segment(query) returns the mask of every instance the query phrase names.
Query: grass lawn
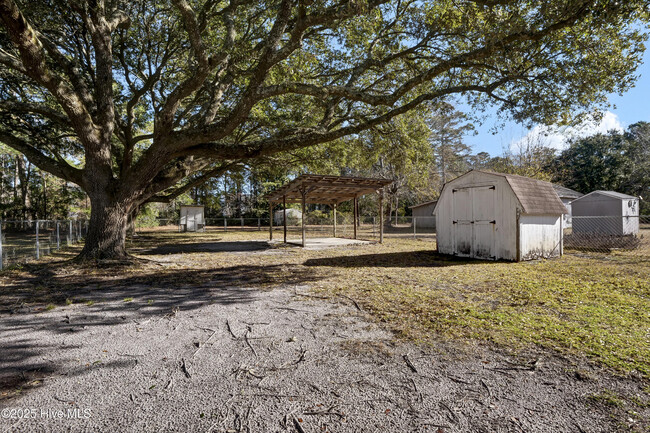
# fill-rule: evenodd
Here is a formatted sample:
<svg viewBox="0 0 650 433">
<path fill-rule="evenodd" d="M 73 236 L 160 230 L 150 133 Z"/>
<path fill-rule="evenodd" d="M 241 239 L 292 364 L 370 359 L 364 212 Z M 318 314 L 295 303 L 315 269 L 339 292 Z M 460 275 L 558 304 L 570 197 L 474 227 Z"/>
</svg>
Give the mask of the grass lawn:
<svg viewBox="0 0 650 433">
<path fill-rule="evenodd" d="M 650 262 L 639 257 L 616 256 L 612 257 L 588 258 L 569 254 L 558 260 L 517 263 L 462 262 L 446 259 L 427 249 L 426 244 L 410 241 L 390 240 L 386 249 L 391 258 L 387 261 L 383 254 L 310 261 L 332 271 L 332 277 L 321 283 L 321 290 L 352 297 L 406 338 L 423 341 L 439 337 L 483 340 L 517 349 L 531 343 L 558 350 L 563 353 L 584 354 L 620 371 L 636 370 L 650 378 Z M 336 262 L 349 263 L 342 266 Z"/>
<path fill-rule="evenodd" d="M 585 355 L 620 372 L 638 371 L 650 379 L 650 262 L 647 256 L 618 254 L 606 255 L 567 254 L 561 259 L 516 263 L 459 260 L 435 254 L 433 241 L 387 238 L 385 244 L 349 248 L 311 251 L 293 247 L 278 246 L 270 250 L 251 252 L 202 251 L 195 247 L 183 253 L 183 245 L 224 243 L 245 240 L 265 240 L 265 232 L 233 232 L 224 233 L 204 233 L 188 234 L 152 232 L 143 234 L 130 244 L 133 252 L 143 258 L 165 261 L 166 267 L 144 265 L 141 269 L 127 271 L 131 275 L 137 274 L 144 281 L 172 281 L 178 270 L 197 270 L 183 273 L 183 284 L 201 284 L 206 272 L 231 274 L 239 284 L 270 289 L 282 284 L 306 284 L 322 296 L 343 296 L 353 299 L 376 319 L 384 322 L 401 337 L 422 342 L 433 342 L 441 338 L 468 341 L 484 341 L 515 350 L 524 349 L 532 344 L 556 350 L 564 354 Z M 85 282 L 93 278 L 101 284 L 102 278 L 111 276 L 114 270 L 101 269 L 92 274 L 86 270 L 75 272 Z M 178 245 L 180 254 L 169 256 L 152 255 L 151 251 L 162 245 Z M 21 269 L 0 277 L 0 284 L 19 277 Z M 65 278 L 75 278 L 75 273 L 67 269 Z M 63 297 L 54 302 L 65 302 Z"/>
</svg>

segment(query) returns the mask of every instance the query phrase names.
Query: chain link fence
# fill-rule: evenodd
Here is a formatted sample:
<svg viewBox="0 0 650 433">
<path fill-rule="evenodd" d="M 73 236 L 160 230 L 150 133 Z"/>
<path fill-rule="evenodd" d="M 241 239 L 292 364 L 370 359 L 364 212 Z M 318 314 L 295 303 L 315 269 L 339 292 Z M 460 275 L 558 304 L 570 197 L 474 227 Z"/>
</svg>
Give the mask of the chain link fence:
<svg viewBox="0 0 650 433">
<path fill-rule="evenodd" d="M 218 217 L 220 218 L 209 218 L 205 219 L 203 224 L 196 224 L 198 232 L 215 231 L 259 231 L 268 230 L 268 218 Z M 156 219 L 145 224 L 136 223 L 136 232 L 140 233 L 155 232 L 181 232 L 185 231 L 184 225 L 181 225 L 179 219 Z"/>
<path fill-rule="evenodd" d="M 384 222 L 384 237 L 428 239 L 435 239 L 435 217 L 420 217 L 401 216 L 388 219 Z M 242 231 L 251 232 L 256 231 L 269 233 L 269 218 L 247 218 L 219 217 L 205 219 L 205 223 L 198 226 L 200 232 L 228 232 Z M 332 214 L 306 214 L 305 219 L 305 229 L 308 237 L 334 237 L 334 223 Z M 357 223 L 357 239 L 378 240 L 380 235 L 379 224 L 379 218 L 375 216 L 359 216 Z M 137 233 L 174 232 L 183 232 L 185 227 L 175 219 L 159 219 L 145 226 L 141 225 L 136 227 Z M 354 238 L 354 218 L 351 214 L 338 213 L 336 224 L 336 237 Z M 297 239 L 301 237 L 302 229 L 302 221 L 300 216 L 288 215 L 287 220 L 287 231 L 288 239 Z M 273 225 L 274 239 L 283 234 L 284 228 L 282 217 L 274 218 Z"/>
<path fill-rule="evenodd" d="M 566 252 L 578 251 L 587 252 L 612 253 L 617 252 L 636 255 L 650 255 L 650 216 L 646 215 L 639 216 L 574 216 L 567 219 L 564 231 L 564 248 Z"/>
<path fill-rule="evenodd" d="M 566 253 L 589 252 L 611 253 L 617 251 L 638 255 L 650 255 L 650 215 L 632 216 L 566 217 L 564 223 L 564 248 Z M 384 237 L 389 238 L 405 238 L 429 240 L 434 241 L 436 236 L 435 217 L 392 216 L 384 221 Z M 269 218 L 241 218 L 220 217 L 206 219 L 202 230 L 206 232 L 253 231 L 265 232 L 261 237 L 267 236 L 269 228 Z M 331 214 L 306 214 L 305 219 L 306 236 L 311 237 L 334 237 L 334 222 Z M 375 216 L 360 216 L 357 222 L 357 238 L 362 239 L 379 240 L 379 218 Z M 354 238 L 354 224 L 352 215 L 338 212 L 336 224 L 336 237 Z M 140 227 L 137 231 L 172 231 L 179 232 L 183 230 L 178 220 L 157 220 L 154 227 Z M 302 231 L 302 224 L 300 216 L 287 216 L 287 240 L 300 240 Z M 273 230 L 275 239 L 280 239 L 283 235 L 283 222 L 281 218 L 274 218 Z"/>
<path fill-rule="evenodd" d="M 564 249 L 566 254 L 597 253 L 610 254 L 614 253 L 650 257 L 650 215 L 630 216 L 569 217 L 565 220 L 564 237 Z M 0 221 L 0 268 L 35 260 L 71 245 L 81 242 L 85 238 L 88 228 L 88 220 L 32 220 L 28 221 Z M 384 222 L 384 238 L 405 238 L 435 241 L 435 217 L 394 216 Z M 206 219 L 201 232 L 259 232 L 260 238 L 268 237 L 269 218 L 242 218 L 220 217 Z M 335 235 L 332 214 L 307 214 L 305 218 L 306 236 L 311 237 L 331 237 Z M 375 216 L 362 216 L 356 221 L 357 239 L 378 240 L 380 235 L 379 218 Z M 183 228 L 177 219 L 158 219 L 147 225 L 135 227 L 138 233 L 154 232 L 182 232 Z M 355 227 L 353 215 L 338 213 L 336 224 L 336 237 L 354 238 Z M 302 228 L 301 218 L 287 217 L 287 238 L 291 241 L 301 240 Z M 282 218 L 274 218 L 273 239 L 282 239 L 284 230 Z"/>
</svg>

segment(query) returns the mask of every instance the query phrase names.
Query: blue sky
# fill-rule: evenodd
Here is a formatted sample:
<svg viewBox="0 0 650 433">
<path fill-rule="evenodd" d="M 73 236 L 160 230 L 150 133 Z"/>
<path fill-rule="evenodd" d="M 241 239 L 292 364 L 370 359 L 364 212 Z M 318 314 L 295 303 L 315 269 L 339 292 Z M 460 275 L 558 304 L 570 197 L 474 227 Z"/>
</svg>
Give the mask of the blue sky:
<svg viewBox="0 0 650 433">
<path fill-rule="evenodd" d="M 582 135 L 591 135 L 592 133 L 604 131 L 613 127 L 617 129 L 623 129 L 632 124 L 639 121 L 650 121 L 650 49 L 644 53 L 644 62 L 637 70 L 638 79 L 635 87 L 631 89 L 623 95 L 611 94 L 608 99 L 612 106 L 605 113 L 603 121 L 600 125 L 589 125 L 582 129 Z M 475 153 L 483 151 L 488 152 L 492 157 L 502 154 L 504 149 L 527 135 L 530 131 L 521 125 L 514 122 L 507 122 L 503 128 L 499 128 L 499 132 L 495 135 L 489 130 L 499 123 L 496 114 L 496 110 L 490 110 L 485 113 L 487 117 L 482 125 L 476 125 L 478 134 L 473 136 L 467 136 L 465 140 L 472 148 Z M 564 138 L 560 133 L 549 137 L 549 144 L 560 149 Z M 533 134 L 542 128 L 536 127 Z"/>
</svg>

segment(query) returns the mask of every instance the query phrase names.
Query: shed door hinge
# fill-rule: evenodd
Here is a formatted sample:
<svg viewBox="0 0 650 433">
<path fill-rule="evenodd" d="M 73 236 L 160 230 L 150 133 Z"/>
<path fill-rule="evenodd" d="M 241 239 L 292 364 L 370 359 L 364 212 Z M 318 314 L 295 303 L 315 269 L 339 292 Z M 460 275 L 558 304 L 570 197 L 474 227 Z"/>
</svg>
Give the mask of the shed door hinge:
<svg viewBox="0 0 650 433">
<path fill-rule="evenodd" d="M 495 190 L 495 186 L 493 185 L 494 186 L 490 186 L 489 189 L 494 190 Z"/>
<path fill-rule="evenodd" d="M 457 224 L 457 221 L 455 220 L 451 223 L 456 224 Z"/>
<path fill-rule="evenodd" d="M 496 220 L 493 220 L 489 222 L 492 224 L 496 224 Z"/>
</svg>

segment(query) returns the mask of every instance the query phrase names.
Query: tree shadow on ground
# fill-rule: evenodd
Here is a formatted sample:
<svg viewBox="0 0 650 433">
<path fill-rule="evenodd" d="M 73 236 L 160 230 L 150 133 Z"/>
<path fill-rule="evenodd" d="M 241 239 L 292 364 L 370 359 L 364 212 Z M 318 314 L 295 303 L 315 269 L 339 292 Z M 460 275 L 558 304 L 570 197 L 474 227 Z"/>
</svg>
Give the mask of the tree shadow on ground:
<svg viewBox="0 0 650 433">
<path fill-rule="evenodd" d="M 414 251 L 410 252 L 402 252 L 358 255 L 308 259 L 302 264 L 312 267 L 321 266 L 350 268 L 361 267 L 442 267 L 471 264 L 490 264 L 499 262 L 456 257 L 440 254 L 435 251 Z"/>
<path fill-rule="evenodd" d="M 239 241 L 237 242 L 210 242 L 188 243 L 172 243 L 157 246 L 153 248 L 137 249 L 133 249 L 133 252 L 143 255 L 162 255 L 184 253 L 203 253 L 226 252 L 258 252 L 267 250 L 271 248 L 267 242 L 263 241 Z"/>
<path fill-rule="evenodd" d="M 236 266 L 201 269 L 164 269 L 154 265 L 135 275 L 126 268 L 116 276 L 116 270 L 106 270 L 95 275 L 81 274 L 65 275 L 66 263 L 55 263 L 45 266 L 32 266 L 0 287 L 0 328 L 4 334 L 0 344 L 0 400 L 11 397 L 16 390 L 28 388 L 44 377 L 63 373 L 63 362 L 56 363 L 43 361 L 49 351 L 66 350 L 65 347 L 53 346 L 46 339 L 33 337 L 40 332 L 50 334 L 70 334 L 87 331 L 100 326 L 115 326 L 134 322 L 139 323 L 148 319 L 172 316 L 181 311 L 193 310 L 209 304 L 231 305 L 236 304 L 245 305 L 255 300 L 262 289 L 280 285 L 295 285 L 312 283 L 319 278 L 310 269 L 280 265 L 270 266 Z M 57 308 L 73 304 L 76 308 Z"/>
</svg>

